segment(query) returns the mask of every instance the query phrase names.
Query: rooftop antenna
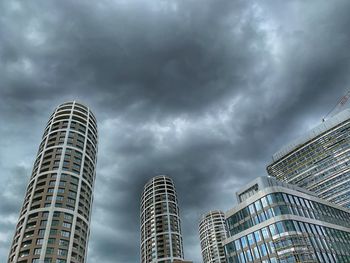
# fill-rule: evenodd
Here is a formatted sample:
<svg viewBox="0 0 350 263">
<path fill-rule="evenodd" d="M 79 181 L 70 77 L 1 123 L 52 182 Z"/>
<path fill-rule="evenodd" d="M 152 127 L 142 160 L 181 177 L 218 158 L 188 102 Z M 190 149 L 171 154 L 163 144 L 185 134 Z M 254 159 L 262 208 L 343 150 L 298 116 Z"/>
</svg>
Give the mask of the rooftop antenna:
<svg viewBox="0 0 350 263">
<path fill-rule="evenodd" d="M 331 109 L 329 111 L 322 119 L 322 123 L 323 122 L 328 118 L 328 116 L 332 115 L 332 117 L 335 113 L 339 112 L 342 107 L 347 103 L 350 97 L 350 90 L 348 90 L 345 95 L 340 98 L 335 106 Z"/>
</svg>

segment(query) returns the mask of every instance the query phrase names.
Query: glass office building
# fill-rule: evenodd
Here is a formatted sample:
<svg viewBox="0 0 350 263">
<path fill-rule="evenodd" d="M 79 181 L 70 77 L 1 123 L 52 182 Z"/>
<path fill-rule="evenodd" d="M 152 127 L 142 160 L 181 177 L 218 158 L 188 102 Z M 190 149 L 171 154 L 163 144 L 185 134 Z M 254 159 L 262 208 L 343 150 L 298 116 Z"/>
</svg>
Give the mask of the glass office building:
<svg viewBox="0 0 350 263">
<path fill-rule="evenodd" d="M 347 109 L 332 117 L 310 131 L 300 138 L 292 142 L 273 155 L 272 162 L 267 168 L 268 174 L 282 181 L 299 186 L 314 192 L 320 197 L 339 205 L 350 208 L 350 109 Z"/>
<path fill-rule="evenodd" d="M 226 258 L 228 263 L 238 263 L 255 262 L 272 263 L 279 262 L 283 263 L 302 262 L 350 262 L 350 212 L 344 208 L 319 198 L 312 192 L 281 182 L 269 177 L 259 177 L 237 194 L 239 204 L 226 213 L 226 223 L 228 228 L 229 236 L 224 242 Z"/>
</svg>

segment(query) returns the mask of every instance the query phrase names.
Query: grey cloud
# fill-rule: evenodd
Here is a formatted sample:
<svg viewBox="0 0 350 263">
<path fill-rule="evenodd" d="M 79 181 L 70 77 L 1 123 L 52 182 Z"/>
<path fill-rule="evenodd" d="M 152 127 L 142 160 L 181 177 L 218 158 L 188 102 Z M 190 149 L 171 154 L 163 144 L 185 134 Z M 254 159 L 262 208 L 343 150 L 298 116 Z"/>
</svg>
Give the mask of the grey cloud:
<svg viewBox="0 0 350 263">
<path fill-rule="evenodd" d="M 97 176 L 88 262 L 139 262 L 139 199 L 144 183 L 154 175 L 166 174 L 174 178 L 179 197 L 186 258 L 201 262 L 197 226 L 200 215 L 210 209 L 228 210 L 234 203 L 234 192 L 252 178 L 265 174 L 265 167 L 274 151 L 319 121 L 349 85 L 349 66 L 348 1 L 292 1 L 285 3 L 276 0 L 260 1 L 188 1 L 174 0 L 154 1 L 120 1 L 89 2 L 81 1 L 26 1 L 0 2 L 0 130 L 1 138 L 0 165 L 2 172 L 0 179 L 0 192 L 4 202 L 0 203 L 0 216 L 11 216 L 5 223 L 0 220 L 0 237 L 6 235 L 6 241 L 0 240 L 0 259 L 6 258 L 16 217 L 19 211 L 28 177 L 46 121 L 56 105 L 66 100 L 77 99 L 90 106 L 98 118 L 100 140 Z"/>
<path fill-rule="evenodd" d="M 25 36 L 31 23 L 35 25 L 45 41 L 42 45 L 35 47 L 28 39 L 20 39 L 19 43 L 9 42 L 4 48 L 6 53 L 15 53 L 6 64 L 17 63 L 21 66 L 21 60 L 27 58 L 38 73 L 35 77 L 14 79 L 7 95 L 20 101 L 39 95 L 43 98 L 56 96 L 64 91 L 82 97 L 81 90 L 88 92 L 90 96 L 94 96 L 99 106 L 108 106 L 108 109 L 121 110 L 139 115 L 141 111 L 148 115 L 155 114 L 198 111 L 233 94 L 246 83 L 245 74 L 263 59 L 265 52 L 263 39 L 254 24 L 254 16 L 248 12 L 243 18 L 227 11 L 231 9 L 244 10 L 247 4 L 224 1 L 210 2 L 203 4 L 195 1 L 185 2 L 173 2 L 178 6 L 176 12 L 167 6 L 154 11 L 155 4 L 147 4 L 136 1 L 129 5 L 110 6 L 109 2 L 101 2 L 101 8 L 81 2 L 64 1 L 58 5 L 48 2 L 36 4 L 23 3 L 22 12 L 28 13 L 27 8 L 32 10 L 27 27 L 22 21 L 24 29 L 21 33 Z M 239 23 L 239 34 L 234 31 Z M 6 52 L 9 48 L 14 52 Z M 35 93 L 27 91 L 35 89 Z M 36 50 L 42 49 L 43 53 Z"/>
<path fill-rule="evenodd" d="M 29 179 L 29 175 L 30 171 L 21 165 L 18 165 L 13 168 L 8 169 L 4 168 L 4 170 L 8 177 L 5 177 L 3 183 L 4 191 L 0 191 L 0 197 L 1 201 L 0 206 L 0 210 L 4 216 L 14 216 L 18 214 L 17 206 L 23 201 L 24 194 L 25 196 L 26 184 Z M 2 164 L 2 167 L 6 167 L 6 164 Z"/>
</svg>

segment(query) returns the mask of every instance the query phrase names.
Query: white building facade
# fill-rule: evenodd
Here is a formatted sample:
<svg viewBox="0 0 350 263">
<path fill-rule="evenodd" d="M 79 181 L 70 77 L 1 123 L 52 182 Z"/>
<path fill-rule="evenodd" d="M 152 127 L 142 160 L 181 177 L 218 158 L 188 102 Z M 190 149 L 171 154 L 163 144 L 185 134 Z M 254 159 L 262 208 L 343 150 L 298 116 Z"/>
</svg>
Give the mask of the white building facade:
<svg viewBox="0 0 350 263">
<path fill-rule="evenodd" d="M 225 222 L 225 216 L 224 212 L 217 210 L 213 210 L 203 215 L 199 225 L 199 233 L 203 263 L 226 263 L 223 241 L 227 238 L 227 234 Z"/>
<path fill-rule="evenodd" d="M 141 263 L 172 263 L 175 261 L 184 261 L 183 244 L 181 230 L 181 222 L 179 214 L 179 210 L 177 196 L 174 184 L 171 178 L 164 176 L 156 176 L 146 183 L 141 199 L 140 221 L 141 225 Z"/>
</svg>

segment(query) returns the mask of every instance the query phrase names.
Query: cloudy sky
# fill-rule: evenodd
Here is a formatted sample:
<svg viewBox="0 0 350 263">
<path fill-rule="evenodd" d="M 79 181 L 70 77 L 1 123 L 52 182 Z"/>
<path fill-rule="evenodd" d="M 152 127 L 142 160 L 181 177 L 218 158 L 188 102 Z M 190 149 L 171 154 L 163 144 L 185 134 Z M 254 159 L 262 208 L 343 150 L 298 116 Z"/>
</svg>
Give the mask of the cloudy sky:
<svg viewBox="0 0 350 263">
<path fill-rule="evenodd" d="M 290 140 L 300 135 L 318 123 L 350 86 L 350 12 L 350 1 L 332 0 L 285 1 L 275 0 L 254 1 L 248 0 L 150 0 L 49 1 L 45 0 L 21 1 L 0 1 L 0 261 L 5 262 L 32 166 L 46 122 L 56 105 L 68 100 L 77 100 L 91 107 L 98 119 L 99 131 L 99 153 L 88 263 L 139 263 L 139 200 L 145 182 L 155 175 L 166 174 L 174 178 L 179 198 L 184 236 L 185 257 L 197 263 L 201 262 L 197 225 L 201 214 L 211 209 L 227 210 L 235 204 L 234 192 L 254 177 L 266 175 L 265 168 L 271 159 L 271 155 Z"/>
</svg>

